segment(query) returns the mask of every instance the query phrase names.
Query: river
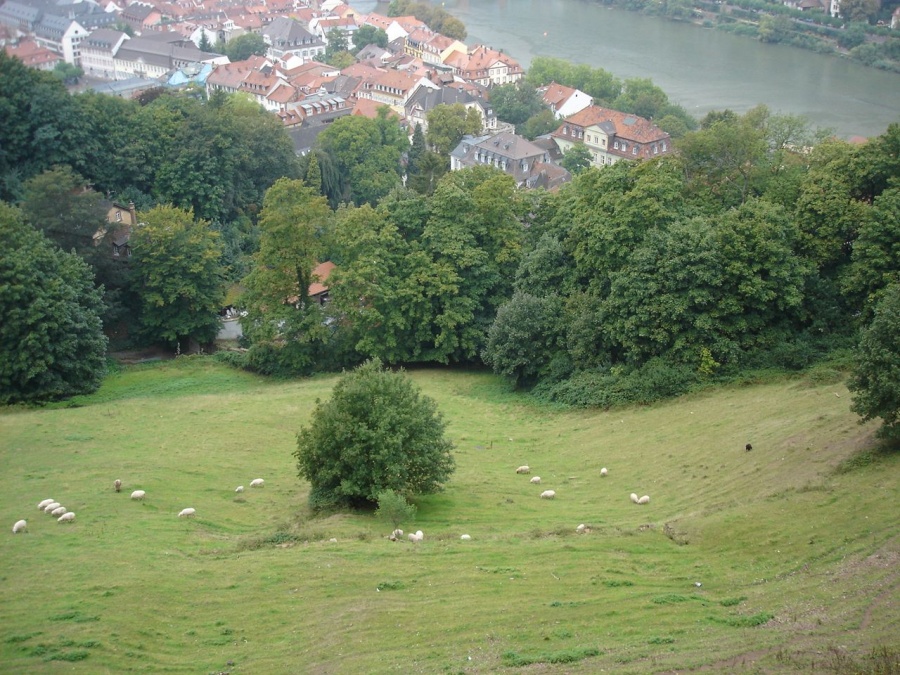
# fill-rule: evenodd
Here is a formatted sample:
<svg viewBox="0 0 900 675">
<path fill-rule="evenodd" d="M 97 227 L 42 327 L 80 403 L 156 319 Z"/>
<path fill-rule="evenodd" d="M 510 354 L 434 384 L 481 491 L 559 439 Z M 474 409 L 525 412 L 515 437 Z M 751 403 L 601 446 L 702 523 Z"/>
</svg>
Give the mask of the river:
<svg viewBox="0 0 900 675">
<path fill-rule="evenodd" d="M 550 56 L 605 69 L 620 78 L 649 78 L 698 119 L 711 110 L 730 109 L 742 113 L 761 103 L 777 113 L 804 115 L 814 126 L 831 129 L 840 137 L 880 135 L 891 122 L 900 122 L 900 75 L 862 66 L 856 62 L 783 45 L 763 44 L 751 38 L 618 9 L 612 9 L 584 0 L 444 0 L 443 7 L 467 25 L 469 45 L 481 43 L 509 53 L 527 68 L 534 56 Z M 354 9 L 387 14 L 387 4 L 366 0 L 350 0 Z"/>
</svg>

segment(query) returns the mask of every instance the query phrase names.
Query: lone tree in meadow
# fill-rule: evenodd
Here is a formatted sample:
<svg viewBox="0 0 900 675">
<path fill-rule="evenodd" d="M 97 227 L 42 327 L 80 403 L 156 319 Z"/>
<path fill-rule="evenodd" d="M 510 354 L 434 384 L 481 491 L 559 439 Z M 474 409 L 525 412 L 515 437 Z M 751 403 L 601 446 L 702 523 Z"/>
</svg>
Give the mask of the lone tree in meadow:
<svg viewBox="0 0 900 675">
<path fill-rule="evenodd" d="M 445 425 L 433 399 L 421 394 L 404 373 L 385 370 L 379 360 L 373 358 L 345 375 L 337 383 L 330 401 L 319 402 L 312 416 L 312 423 L 298 434 L 298 447 L 294 454 L 297 459 L 299 475 L 311 482 L 310 503 L 313 507 L 354 506 L 377 502 L 380 492 L 391 490 L 406 497 L 440 491 L 454 469 L 451 441 L 444 437 Z"/>
<path fill-rule="evenodd" d="M 862 422 L 881 417 L 883 424 L 878 435 L 891 439 L 900 439 L 900 284 L 892 284 L 877 305 L 872 323 L 862 334 L 851 379 L 848 386 L 854 393 L 851 409 L 862 416 Z"/>
</svg>

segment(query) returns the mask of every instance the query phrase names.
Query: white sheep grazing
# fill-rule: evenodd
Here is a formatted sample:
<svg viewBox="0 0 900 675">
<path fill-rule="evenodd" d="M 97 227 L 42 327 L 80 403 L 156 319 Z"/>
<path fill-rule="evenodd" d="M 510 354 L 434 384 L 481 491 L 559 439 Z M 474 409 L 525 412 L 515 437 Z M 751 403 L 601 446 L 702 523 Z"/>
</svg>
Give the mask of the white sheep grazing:
<svg viewBox="0 0 900 675">
<path fill-rule="evenodd" d="M 402 538 L 404 534 L 403 530 L 398 528 L 399 529 L 395 529 L 392 533 L 392 536 L 396 539 Z"/>
<path fill-rule="evenodd" d="M 608 471 L 607 468 L 603 467 L 602 469 L 601 467 L 600 475 L 601 477 L 605 477 L 608 475 Z"/>
<path fill-rule="evenodd" d="M 145 491 L 143 490 L 136 490 L 131 493 L 131 499 L 134 500 L 142 500 L 145 496 Z"/>
<path fill-rule="evenodd" d="M 541 483 L 541 479 L 539 476 L 535 476 L 530 479 L 530 483 L 533 484 L 539 484 Z"/>
<path fill-rule="evenodd" d="M 586 529 L 586 525 L 585 524 L 581 524 L 576 527 L 576 533 L 580 534 L 584 533 Z"/>
<path fill-rule="evenodd" d="M 13 525 L 12 532 L 15 534 L 26 531 L 27 523 L 25 520 L 19 520 Z"/>
<path fill-rule="evenodd" d="M 421 541 L 418 534 L 416 533 L 409 533 L 408 538 L 410 542 L 415 543 Z"/>
<path fill-rule="evenodd" d="M 630 498 L 632 502 L 636 504 L 639 503 L 639 499 L 638 497 L 635 493 L 631 493 Z"/>
<path fill-rule="evenodd" d="M 422 541 L 424 539 L 424 535 L 422 531 L 420 530 L 419 529 L 416 533 L 416 535 L 418 539 L 418 541 Z"/>
<path fill-rule="evenodd" d="M 45 513 L 52 513 L 52 511 L 60 506 L 60 503 L 54 501 L 47 505 L 43 509 Z"/>
<path fill-rule="evenodd" d="M 54 509 L 51 513 L 52 516 L 58 517 L 62 515 L 67 512 L 67 509 L 63 506 L 61 506 L 56 509 Z"/>
<path fill-rule="evenodd" d="M 45 499 L 41 501 L 38 505 L 38 509 L 42 511 L 45 507 L 51 503 L 53 503 L 55 500 L 51 498 L 47 499 Z"/>
<path fill-rule="evenodd" d="M 540 496 L 540 498 L 545 499 L 554 499 L 556 495 L 555 491 L 551 490 L 547 490 L 543 492 L 542 492 Z"/>
<path fill-rule="evenodd" d="M 650 501 L 650 497 L 646 495 L 641 497 L 638 501 L 639 504 L 644 505 L 649 503 Z"/>
<path fill-rule="evenodd" d="M 256 478 L 258 479 L 253 479 L 250 483 L 250 487 L 263 487 L 264 485 L 264 480 L 260 478 Z"/>
<path fill-rule="evenodd" d="M 241 493 L 244 491 L 244 487 L 242 484 L 235 489 L 235 493 Z"/>
<path fill-rule="evenodd" d="M 516 470 L 517 475 L 518 474 L 526 474 L 530 473 L 530 467 L 527 465 L 522 465 L 524 466 L 519 466 Z"/>
<path fill-rule="evenodd" d="M 117 493 L 121 491 L 121 488 L 122 482 L 119 478 L 114 481 L 114 488 Z"/>
<path fill-rule="evenodd" d="M 59 523 L 70 522 L 75 520 L 75 512 L 67 512 L 61 516 L 57 519 Z"/>
<path fill-rule="evenodd" d="M 193 517 L 196 512 L 194 508 L 185 508 L 179 512 L 178 517 Z"/>
<path fill-rule="evenodd" d="M 471 540 L 471 536 L 467 534 L 464 534 L 459 538 L 463 541 L 469 541 Z"/>
</svg>

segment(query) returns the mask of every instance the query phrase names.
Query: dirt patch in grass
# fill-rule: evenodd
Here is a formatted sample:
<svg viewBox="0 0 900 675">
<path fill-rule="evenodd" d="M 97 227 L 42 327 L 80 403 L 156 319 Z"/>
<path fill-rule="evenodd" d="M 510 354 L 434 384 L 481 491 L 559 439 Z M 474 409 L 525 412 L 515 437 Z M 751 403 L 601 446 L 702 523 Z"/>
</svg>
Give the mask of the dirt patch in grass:
<svg viewBox="0 0 900 675">
<path fill-rule="evenodd" d="M 151 347 L 142 349 L 116 351 L 109 354 L 111 358 L 120 363 L 126 365 L 130 365 L 174 359 L 176 355 L 168 350 L 157 347 Z"/>
</svg>

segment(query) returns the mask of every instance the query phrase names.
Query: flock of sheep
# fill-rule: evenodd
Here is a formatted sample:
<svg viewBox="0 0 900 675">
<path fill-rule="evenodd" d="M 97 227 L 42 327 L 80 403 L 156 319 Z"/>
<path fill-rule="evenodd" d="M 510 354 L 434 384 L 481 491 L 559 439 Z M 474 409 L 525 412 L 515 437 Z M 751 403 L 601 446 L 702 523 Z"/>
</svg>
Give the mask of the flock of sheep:
<svg viewBox="0 0 900 675">
<path fill-rule="evenodd" d="M 56 517 L 59 523 L 68 523 L 75 520 L 75 513 L 68 510 L 52 498 L 41 500 L 37 508 Z M 27 521 L 22 519 L 15 522 L 12 529 L 13 534 L 25 533 L 27 529 Z M 189 507 L 183 509 L 178 513 L 178 517 L 192 517 L 197 513 L 195 508 Z M 144 499 L 146 492 L 139 489 L 132 492 L 130 496 L 132 500 L 139 501 Z M 250 482 L 250 487 L 263 487 L 265 481 L 261 478 L 256 478 Z M 122 482 L 119 478 L 114 483 L 115 492 L 121 492 Z M 244 486 L 238 486 L 234 492 L 239 493 L 244 491 Z"/>
<path fill-rule="evenodd" d="M 56 517 L 59 523 L 68 523 L 75 520 L 75 513 L 68 510 L 58 502 L 51 498 L 47 498 L 38 503 L 38 510 Z M 25 533 L 27 527 L 27 521 L 22 519 L 15 522 L 12 529 L 13 534 Z"/>
<path fill-rule="evenodd" d="M 650 498 L 647 494 L 639 498 L 634 492 L 630 496 L 632 502 L 641 505 L 645 505 L 650 502 Z M 540 498 L 545 499 L 554 499 L 557 493 L 553 490 L 545 490 L 540 494 Z M 531 468 L 527 465 L 521 465 L 516 470 L 516 474 L 531 474 Z M 581 534 L 590 532 L 590 528 L 583 524 L 575 528 L 577 533 Z M 540 484 L 542 479 L 538 476 L 533 476 L 530 480 L 530 484 Z M 600 477 L 607 477 L 609 472 L 607 468 L 603 467 L 600 471 Z"/>
<path fill-rule="evenodd" d="M 634 492 L 630 496 L 633 503 L 641 505 L 645 505 L 650 502 L 650 498 L 647 494 L 639 498 Z M 424 536 L 421 530 L 414 533 L 410 533 L 408 536 L 409 541 L 413 543 L 423 542 Z M 396 529 L 387 537 L 391 541 L 398 541 L 402 539 L 404 534 L 403 529 Z M 544 490 L 539 497 L 543 499 L 553 499 L 557 496 L 555 490 Z M 581 534 L 586 534 L 591 532 L 591 528 L 584 524 L 579 524 L 575 529 L 576 533 Z M 527 465 L 521 465 L 516 470 L 516 474 L 531 474 L 531 467 Z M 530 479 L 530 484 L 538 485 L 542 483 L 540 476 L 532 476 Z M 607 477 L 609 473 L 607 468 L 603 467 L 600 471 L 600 477 Z M 471 541 L 471 535 L 464 534 L 459 538 L 464 541 Z"/>
<path fill-rule="evenodd" d="M 57 517 L 58 523 L 66 523 L 74 521 L 75 513 L 69 511 L 50 497 L 38 503 L 38 509 Z M 650 498 L 647 494 L 639 498 L 636 493 L 631 493 L 630 498 L 634 504 L 645 505 L 650 502 Z M 14 534 L 26 532 L 27 524 L 25 519 L 16 521 L 12 529 Z M 409 542 L 418 543 L 424 540 L 424 534 L 419 530 L 408 535 Z M 178 513 L 178 517 L 193 517 L 196 513 L 196 509 L 189 507 L 183 509 Z M 142 490 L 134 490 L 131 494 L 131 499 L 139 501 L 144 499 L 146 492 Z M 557 496 L 555 490 L 544 490 L 539 497 L 543 499 L 553 499 Z M 399 529 L 395 529 L 388 538 L 392 541 L 402 539 L 404 532 Z M 258 488 L 263 487 L 265 481 L 261 478 L 256 478 L 249 483 L 250 487 Z M 531 468 L 527 465 L 521 465 L 516 470 L 516 474 L 531 474 Z M 590 532 L 590 528 L 581 523 L 576 529 L 577 533 L 581 534 Z M 122 482 L 119 478 L 114 481 L 115 492 L 121 492 Z M 530 480 L 531 484 L 540 485 L 542 480 L 539 476 L 533 476 Z M 608 468 L 603 467 L 600 472 L 600 477 L 608 477 Z M 244 492 L 244 486 L 240 485 L 235 490 L 236 494 Z M 463 533 L 461 540 L 466 541 L 471 540 L 471 536 Z"/>
</svg>

